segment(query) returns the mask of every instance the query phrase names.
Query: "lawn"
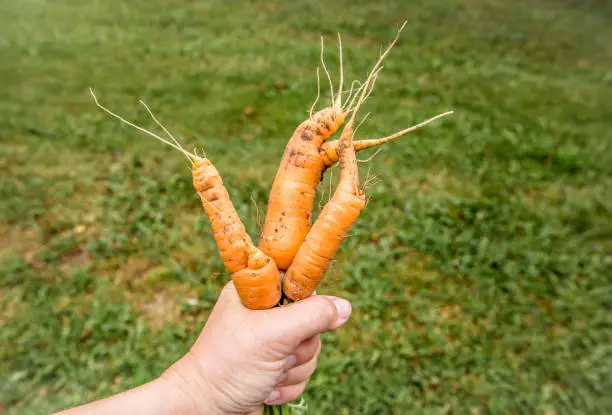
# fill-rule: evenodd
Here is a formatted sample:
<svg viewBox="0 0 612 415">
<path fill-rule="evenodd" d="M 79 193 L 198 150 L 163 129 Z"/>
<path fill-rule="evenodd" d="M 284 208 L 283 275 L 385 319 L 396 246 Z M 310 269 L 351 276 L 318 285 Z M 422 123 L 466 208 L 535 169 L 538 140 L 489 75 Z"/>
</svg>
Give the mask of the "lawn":
<svg viewBox="0 0 612 415">
<path fill-rule="evenodd" d="M 93 86 L 103 104 L 148 128 L 155 128 L 138 102 L 142 98 L 187 147 L 203 149 L 217 166 L 250 233 L 256 239 L 269 188 L 285 144 L 315 98 L 320 35 L 327 37 L 326 58 L 337 80 L 336 31 L 344 35 L 346 76 L 361 79 L 403 19 L 409 20 L 400 42 L 390 55 L 366 110 L 373 113 L 357 134 L 362 138 L 384 135 L 451 108 L 456 114 L 388 145 L 360 171 L 378 180 L 367 189 L 369 202 L 319 291 L 344 296 L 353 302 L 354 313 L 346 328 L 324 336 L 324 351 L 306 395 L 313 414 L 612 414 L 612 49 L 612 5 L 603 1 L 542 0 L 280 1 L 21 0 L 0 2 L 0 353 L 0 414 L 41 414 L 125 390 L 157 376 L 188 349 L 202 327 L 222 285 L 228 280 L 191 181 L 186 160 L 177 152 L 113 120 L 94 106 L 87 88 Z M 320 186 L 322 203 L 328 199 L 329 176 Z"/>
</svg>

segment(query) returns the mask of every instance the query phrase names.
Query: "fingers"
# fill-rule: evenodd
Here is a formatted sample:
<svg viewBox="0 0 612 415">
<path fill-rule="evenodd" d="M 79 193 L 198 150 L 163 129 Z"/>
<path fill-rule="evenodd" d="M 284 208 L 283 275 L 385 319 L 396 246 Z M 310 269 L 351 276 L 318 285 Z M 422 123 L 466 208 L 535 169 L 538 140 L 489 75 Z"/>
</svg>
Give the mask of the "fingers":
<svg viewBox="0 0 612 415">
<path fill-rule="evenodd" d="M 265 403 L 268 405 L 276 405 L 288 403 L 298 398 L 304 391 L 310 379 L 316 368 L 317 362 L 321 349 L 320 339 L 316 335 L 316 341 L 313 337 L 302 344 L 307 344 L 308 348 L 312 349 L 311 344 L 315 344 L 317 346 L 313 353 L 311 349 L 302 356 L 311 355 L 311 359 L 304 363 L 289 369 L 284 375 L 275 389 Z M 306 346 L 303 350 L 306 351 Z"/>
<path fill-rule="evenodd" d="M 275 391 L 269 400 L 274 400 L 279 399 L 281 390 L 288 387 L 302 384 L 306 385 L 317 367 L 317 361 L 321 351 L 321 345 L 320 338 L 318 335 L 308 339 L 297 348 L 294 357 L 297 356 L 296 363 L 287 369 L 278 379 Z"/>
<path fill-rule="evenodd" d="M 320 352 L 321 346 L 320 335 L 316 335 L 301 343 L 295 350 L 293 354 L 295 356 L 296 360 L 294 367 L 296 367 L 308 362 L 314 358 L 316 359 Z"/>
<path fill-rule="evenodd" d="M 288 403 L 296 399 L 303 393 L 307 385 L 306 381 L 301 383 L 296 385 L 287 386 L 283 386 L 271 393 L 270 398 L 264 403 L 267 405 L 278 405 Z"/>
<path fill-rule="evenodd" d="M 284 375 L 281 382 L 279 382 L 279 387 L 283 387 L 287 386 L 296 385 L 302 383 L 307 383 L 314 372 L 316 368 L 317 364 L 317 356 L 305 363 L 301 365 L 288 370 Z"/>
<path fill-rule="evenodd" d="M 305 341 L 295 350 L 296 361 L 295 365 L 287 369 L 278 380 L 278 387 L 290 386 L 308 382 L 310 377 L 314 372 L 317 365 L 317 361 L 321 351 L 321 343 L 320 338 L 318 335 Z"/>
</svg>

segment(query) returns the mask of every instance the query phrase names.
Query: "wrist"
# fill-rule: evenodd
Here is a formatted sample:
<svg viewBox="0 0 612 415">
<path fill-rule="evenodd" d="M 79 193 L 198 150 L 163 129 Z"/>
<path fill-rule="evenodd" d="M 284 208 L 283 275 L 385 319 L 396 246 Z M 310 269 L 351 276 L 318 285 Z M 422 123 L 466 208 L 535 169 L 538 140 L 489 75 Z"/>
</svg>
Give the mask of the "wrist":
<svg viewBox="0 0 612 415">
<path fill-rule="evenodd" d="M 155 382 L 162 384 L 172 402 L 172 415 L 222 414 L 223 413 L 220 409 L 210 381 L 203 376 L 203 371 L 199 364 L 190 353 L 188 353 L 163 373 Z"/>
</svg>

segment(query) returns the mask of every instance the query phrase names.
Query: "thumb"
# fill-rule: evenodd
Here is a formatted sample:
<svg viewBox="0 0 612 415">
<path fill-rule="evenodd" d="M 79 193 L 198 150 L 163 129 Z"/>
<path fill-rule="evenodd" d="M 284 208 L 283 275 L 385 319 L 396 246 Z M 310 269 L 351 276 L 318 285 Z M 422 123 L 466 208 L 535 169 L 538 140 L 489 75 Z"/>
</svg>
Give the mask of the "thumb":
<svg viewBox="0 0 612 415">
<path fill-rule="evenodd" d="M 269 321 L 274 321 L 275 331 L 277 338 L 296 346 L 307 339 L 319 333 L 336 329 L 344 324 L 348 319 L 352 310 L 350 302 L 344 299 L 337 297 L 320 295 L 316 295 L 295 303 L 285 306 L 269 310 L 272 315 Z"/>
</svg>

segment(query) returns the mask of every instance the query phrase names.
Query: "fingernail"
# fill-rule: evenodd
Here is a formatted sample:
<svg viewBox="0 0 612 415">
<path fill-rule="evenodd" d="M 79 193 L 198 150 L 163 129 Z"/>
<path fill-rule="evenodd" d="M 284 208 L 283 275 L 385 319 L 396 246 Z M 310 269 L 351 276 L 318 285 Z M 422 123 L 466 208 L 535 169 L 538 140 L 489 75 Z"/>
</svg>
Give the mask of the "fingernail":
<svg viewBox="0 0 612 415">
<path fill-rule="evenodd" d="M 280 398 L 280 392 L 277 390 L 275 390 L 271 392 L 268 397 L 264 403 L 268 405 L 273 403 Z"/>
<path fill-rule="evenodd" d="M 288 376 L 286 372 L 282 372 L 277 379 L 277 385 L 281 384 L 283 382 L 287 379 Z"/>
<path fill-rule="evenodd" d="M 351 304 L 347 300 L 341 299 L 336 299 L 335 298 L 334 303 L 337 309 L 338 315 L 341 320 L 347 320 L 349 317 L 351 313 L 352 309 Z"/>
<path fill-rule="evenodd" d="M 284 370 L 286 370 L 292 367 L 296 364 L 297 358 L 296 360 L 296 356 L 292 355 L 290 355 L 286 360 L 286 362 L 284 366 Z"/>
</svg>

